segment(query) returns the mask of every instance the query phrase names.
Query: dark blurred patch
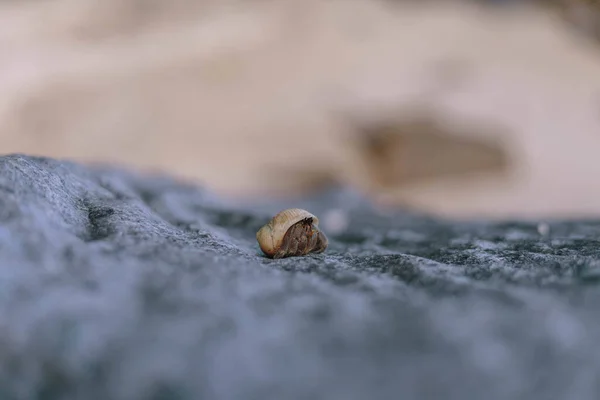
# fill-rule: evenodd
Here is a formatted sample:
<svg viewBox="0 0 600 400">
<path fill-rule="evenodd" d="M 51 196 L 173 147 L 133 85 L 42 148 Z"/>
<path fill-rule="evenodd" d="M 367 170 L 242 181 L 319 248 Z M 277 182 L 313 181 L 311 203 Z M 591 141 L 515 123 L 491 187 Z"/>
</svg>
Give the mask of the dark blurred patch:
<svg viewBox="0 0 600 400">
<path fill-rule="evenodd" d="M 551 4 L 560 12 L 561 16 L 568 24 L 576 29 L 576 31 L 587 37 L 600 41 L 600 2 L 597 0 L 553 0 L 546 3 Z"/>
<path fill-rule="evenodd" d="M 469 125 L 473 132 L 459 132 L 457 128 L 441 120 L 429 112 L 421 112 L 409 117 L 380 121 L 359 127 L 355 142 L 368 168 L 373 183 L 381 187 L 387 187 L 419 181 L 432 180 L 453 176 L 464 176 L 476 173 L 504 173 L 510 165 L 508 150 L 497 140 L 489 139 L 490 135 L 477 135 L 477 130 L 488 132 L 495 127 Z"/>
</svg>

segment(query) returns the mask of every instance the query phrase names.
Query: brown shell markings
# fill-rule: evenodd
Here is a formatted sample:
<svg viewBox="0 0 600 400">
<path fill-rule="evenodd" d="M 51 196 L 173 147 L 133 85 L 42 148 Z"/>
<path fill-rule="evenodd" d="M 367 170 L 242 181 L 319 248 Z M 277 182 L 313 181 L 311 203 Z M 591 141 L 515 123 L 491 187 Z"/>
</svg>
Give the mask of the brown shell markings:
<svg viewBox="0 0 600 400">
<path fill-rule="evenodd" d="M 257 232 L 256 237 L 260 247 L 267 257 L 275 259 L 294 256 L 302 256 L 311 253 L 321 253 L 327 248 L 328 240 L 324 233 L 320 231 L 318 227 L 319 221 L 317 217 L 305 210 L 295 208 L 282 211 L 276 215 L 265 225 Z"/>
</svg>

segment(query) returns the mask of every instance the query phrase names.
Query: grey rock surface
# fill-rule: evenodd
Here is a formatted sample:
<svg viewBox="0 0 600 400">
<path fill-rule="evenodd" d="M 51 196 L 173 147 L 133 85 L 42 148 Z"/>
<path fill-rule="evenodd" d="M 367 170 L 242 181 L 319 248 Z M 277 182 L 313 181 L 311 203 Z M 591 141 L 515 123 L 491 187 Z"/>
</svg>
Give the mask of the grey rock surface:
<svg viewBox="0 0 600 400">
<path fill-rule="evenodd" d="M 338 189 L 292 203 L 236 204 L 166 177 L 144 176 L 114 168 L 85 166 L 58 160 L 12 155 L 0 158 L 0 399 L 246 399 L 600 399 L 600 289 L 600 221 L 496 222 L 450 222 L 407 213 L 382 213 L 354 194 Z M 270 261 L 261 255 L 254 234 L 277 210 L 301 206 L 322 217 L 332 210 L 347 216 L 347 228 L 328 233 L 331 246 L 324 254 Z"/>
</svg>

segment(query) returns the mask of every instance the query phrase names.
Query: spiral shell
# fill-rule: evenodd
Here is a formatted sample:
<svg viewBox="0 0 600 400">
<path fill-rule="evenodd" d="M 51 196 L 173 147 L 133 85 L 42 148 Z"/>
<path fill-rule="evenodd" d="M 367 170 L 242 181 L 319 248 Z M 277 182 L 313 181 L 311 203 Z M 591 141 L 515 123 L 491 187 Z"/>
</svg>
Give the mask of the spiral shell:
<svg viewBox="0 0 600 400">
<path fill-rule="evenodd" d="M 295 208 L 282 211 L 276 215 L 265 225 L 257 232 L 256 237 L 260 247 L 267 257 L 276 259 L 293 256 L 301 256 L 310 253 L 321 253 L 327 248 L 328 240 L 324 233 L 318 229 L 319 220 L 317 217 L 305 210 Z"/>
</svg>

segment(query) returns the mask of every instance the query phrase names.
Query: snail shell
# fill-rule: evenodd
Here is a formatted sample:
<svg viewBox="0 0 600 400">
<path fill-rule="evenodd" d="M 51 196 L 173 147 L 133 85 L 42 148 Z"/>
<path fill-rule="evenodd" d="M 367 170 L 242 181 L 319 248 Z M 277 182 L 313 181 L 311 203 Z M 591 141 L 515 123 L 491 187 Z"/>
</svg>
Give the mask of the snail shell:
<svg viewBox="0 0 600 400">
<path fill-rule="evenodd" d="M 276 259 L 285 257 L 305 255 L 309 253 L 322 253 L 327 247 L 328 243 L 328 239 L 318 228 L 319 220 L 317 217 L 305 210 L 295 208 L 282 211 L 276 215 L 265 225 L 257 232 L 256 237 L 262 251 L 270 258 Z"/>
</svg>

